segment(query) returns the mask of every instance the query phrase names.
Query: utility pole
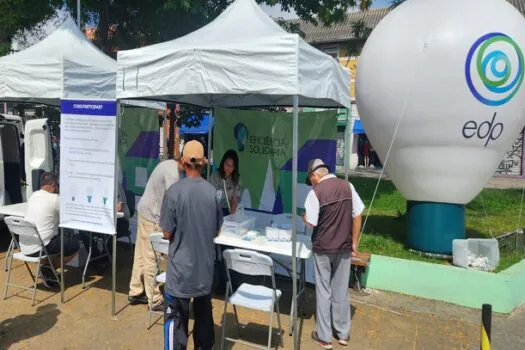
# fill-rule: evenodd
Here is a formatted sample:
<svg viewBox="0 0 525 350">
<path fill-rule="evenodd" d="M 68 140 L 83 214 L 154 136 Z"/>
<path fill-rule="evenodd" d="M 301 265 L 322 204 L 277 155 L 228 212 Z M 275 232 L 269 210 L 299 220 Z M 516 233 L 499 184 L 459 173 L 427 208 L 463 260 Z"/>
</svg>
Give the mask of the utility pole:
<svg viewBox="0 0 525 350">
<path fill-rule="evenodd" d="M 81 29 L 81 0 L 77 0 L 77 24 L 79 29 Z"/>
</svg>

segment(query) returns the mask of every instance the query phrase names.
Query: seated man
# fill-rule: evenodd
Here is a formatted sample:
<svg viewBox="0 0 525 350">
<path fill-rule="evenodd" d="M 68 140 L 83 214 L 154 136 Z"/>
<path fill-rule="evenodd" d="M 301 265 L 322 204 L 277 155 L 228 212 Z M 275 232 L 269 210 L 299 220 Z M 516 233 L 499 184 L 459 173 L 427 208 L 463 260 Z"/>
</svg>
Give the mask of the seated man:
<svg viewBox="0 0 525 350">
<path fill-rule="evenodd" d="M 52 255 L 60 255 L 59 215 L 60 208 L 59 197 L 57 193 L 57 179 L 54 174 L 47 172 L 41 176 L 40 184 L 42 189 L 33 193 L 29 199 L 25 216 L 25 220 L 30 222 L 35 225 L 46 248 L 48 254 Z M 39 257 L 41 245 L 38 239 L 34 239 L 26 237 L 20 237 L 20 246 L 22 253 L 28 256 Z M 64 236 L 64 262 L 67 262 L 74 258 L 78 251 L 79 247 L 78 240 L 70 234 Z M 53 277 L 51 270 L 47 268 L 42 268 L 42 273 L 45 279 Z M 60 263 L 59 256 L 53 261 L 54 267 L 59 267 Z"/>
</svg>

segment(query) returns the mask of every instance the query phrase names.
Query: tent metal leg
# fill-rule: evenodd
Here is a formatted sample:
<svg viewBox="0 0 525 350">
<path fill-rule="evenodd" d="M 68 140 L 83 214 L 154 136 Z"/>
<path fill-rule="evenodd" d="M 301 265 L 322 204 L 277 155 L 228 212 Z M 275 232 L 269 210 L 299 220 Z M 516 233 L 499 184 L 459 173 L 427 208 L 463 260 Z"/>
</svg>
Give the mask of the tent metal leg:
<svg viewBox="0 0 525 350">
<path fill-rule="evenodd" d="M 292 238 L 292 264 L 293 286 L 293 298 L 294 302 L 292 311 L 293 315 L 293 349 L 295 350 L 298 348 L 297 315 L 297 254 L 296 250 L 297 234 L 297 222 L 296 218 L 297 214 L 297 188 L 298 166 L 298 127 L 299 99 L 297 95 L 293 97 L 293 146 L 292 179 L 292 221 L 293 225 Z"/>
<path fill-rule="evenodd" d="M 60 241 L 60 250 L 61 248 L 60 255 L 60 265 L 61 275 L 60 279 L 61 293 L 61 303 L 64 303 L 65 286 L 64 271 L 64 230 L 63 227 L 60 231 L 60 236 L 61 234 Z"/>
<path fill-rule="evenodd" d="M 113 242 L 112 243 L 113 247 L 112 260 L 112 316 L 114 317 L 116 314 L 116 305 L 115 301 L 116 293 L 116 257 L 117 253 L 116 248 L 117 239 L 116 238 L 116 234 L 114 234 L 112 238 Z"/>
<path fill-rule="evenodd" d="M 211 149 L 213 133 L 213 127 L 210 126 L 211 122 L 211 121 L 214 117 L 214 108 L 211 108 L 209 119 L 210 120 L 208 134 L 208 138 L 207 151 L 208 157 L 207 176 L 208 181 L 211 173 L 211 159 L 213 158 L 211 155 L 212 149 Z"/>
</svg>

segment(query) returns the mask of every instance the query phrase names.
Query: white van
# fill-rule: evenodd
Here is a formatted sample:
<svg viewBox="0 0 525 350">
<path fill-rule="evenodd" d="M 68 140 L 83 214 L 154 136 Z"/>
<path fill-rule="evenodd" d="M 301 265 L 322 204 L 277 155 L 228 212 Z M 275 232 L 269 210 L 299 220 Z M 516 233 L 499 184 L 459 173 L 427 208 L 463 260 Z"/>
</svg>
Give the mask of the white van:
<svg viewBox="0 0 525 350">
<path fill-rule="evenodd" d="M 35 190 L 38 190 L 40 176 L 44 171 L 53 171 L 53 156 L 50 131 L 46 119 L 37 119 L 26 121 L 25 126 L 21 117 L 12 115 L 0 114 L 0 206 L 25 202 Z"/>
</svg>

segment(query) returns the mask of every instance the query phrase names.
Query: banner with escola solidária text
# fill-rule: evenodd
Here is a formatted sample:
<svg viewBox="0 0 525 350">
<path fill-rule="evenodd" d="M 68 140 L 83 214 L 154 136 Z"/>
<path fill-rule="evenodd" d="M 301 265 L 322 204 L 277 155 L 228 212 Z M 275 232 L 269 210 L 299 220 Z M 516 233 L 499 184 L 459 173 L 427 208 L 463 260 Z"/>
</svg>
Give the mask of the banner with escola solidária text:
<svg viewBox="0 0 525 350">
<path fill-rule="evenodd" d="M 292 205 L 292 151 L 293 117 L 291 112 L 264 112 L 247 110 L 215 109 L 216 123 L 214 130 L 213 143 L 214 169 L 218 167 L 224 153 L 231 149 L 236 151 L 239 157 L 239 170 L 241 177 L 241 202 L 245 208 L 270 214 L 291 213 L 294 209 Z M 298 162 L 298 199 L 297 207 L 303 207 L 305 198 L 310 187 L 304 184 L 306 178 L 308 162 L 315 158 L 320 158 L 328 165 L 331 171 L 335 171 L 337 143 L 336 139 L 337 125 L 337 110 L 299 113 Z"/>
</svg>

